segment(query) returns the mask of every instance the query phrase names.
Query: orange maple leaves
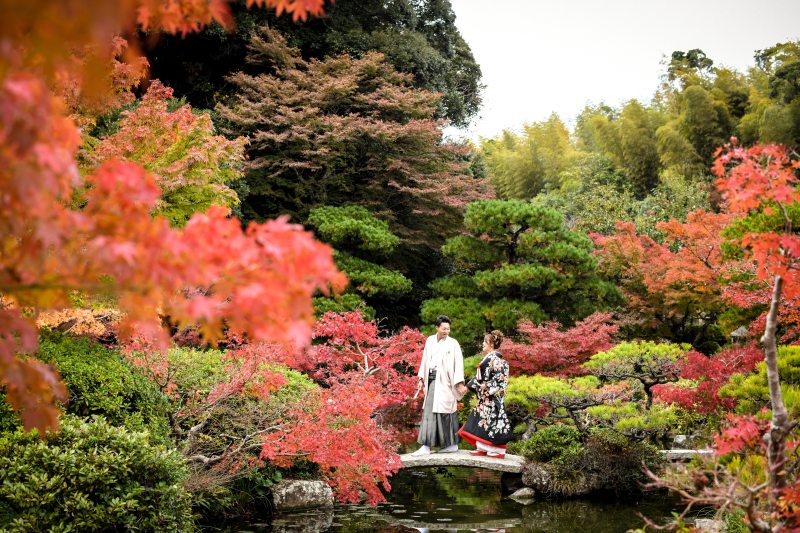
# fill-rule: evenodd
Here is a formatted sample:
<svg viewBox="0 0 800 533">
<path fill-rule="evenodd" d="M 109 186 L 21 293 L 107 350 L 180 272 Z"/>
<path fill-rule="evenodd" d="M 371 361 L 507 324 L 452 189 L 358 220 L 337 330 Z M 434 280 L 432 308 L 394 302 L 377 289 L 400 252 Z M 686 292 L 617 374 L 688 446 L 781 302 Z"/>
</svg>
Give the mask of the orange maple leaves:
<svg viewBox="0 0 800 533">
<path fill-rule="evenodd" d="M 316 290 L 342 286 L 346 280 L 334 267 L 330 248 L 314 241 L 310 234 L 282 219 L 244 229 L 220 207 L 194 216 L 183 230 L 172 230 L 164 219 L 150 217 L 160 192 L 153 178 L 137 165 L 111 160 L 85 179 L 80 175 L 74 158 L 81 138 L 62 101 L 52 96 L 47 85 L 58 86 L 61 80 L 79 80 L 81 93 L 107 93 L 113 79 L 111 55 L 121 51 L 116 35 L 135 30 L 136 23 L 178 32 L 194 31 L 214 20 L 225 23 L 229 13 L 227 2 L 212 0 L 33 1 L 24 3 L 0 0 L 0 169 L 0 329 L 0 381 L 12 406 L 20 411 L 26 428 L 51 429 L 57 427 L 57 399 L 65 400 L 65 388 L 52 369 L 35 360 L 37 332 L 32 313 L 39 309 L 69 308 L 68 294 L 75 290 L 111 289 L 128 315 L 122 324 L 122 332 L 147 331 L 165 343 L 162 317 L 179 324 L 197 324 L 212 342 L 225 326 L 254 338 L 302 345 L 308 342 L 313 315 L 310 297 Z M 324 0 L 268 0 L 254 3 L 290 13 L 296 20 L 321 12 Z M 130 49 L 126 53 L 130 64 L 137 59 Z M 139 74 L 122 72 L 128 79 Z"/>
<path fill-rule="evenodd" d="M 784 146 L 774 145 L 758 145 L 748 148 L 740 146 L 735 140 L 720 150 L 712 171 L 718 178 L 716 184 L 722 193 L 729 211 L 740 216 L 759 213 L 768 217 L 778 216 L 780 220 L 772 223 L 762 220 L 749 224 L 741 238 L 741 244 L 747 251 L 749 257 L 758 265 L 757 277 L 763 281 L 779 275 L 783 280 L 783 294 L 790 299 L 800 295 L 800 238 L 794 231 L 791 215 L 788 211 L 789 206 L 800 202 L 800 192 L 797 171 L 800 167 L 800 160 L 792 159 Z"/>
</svg>

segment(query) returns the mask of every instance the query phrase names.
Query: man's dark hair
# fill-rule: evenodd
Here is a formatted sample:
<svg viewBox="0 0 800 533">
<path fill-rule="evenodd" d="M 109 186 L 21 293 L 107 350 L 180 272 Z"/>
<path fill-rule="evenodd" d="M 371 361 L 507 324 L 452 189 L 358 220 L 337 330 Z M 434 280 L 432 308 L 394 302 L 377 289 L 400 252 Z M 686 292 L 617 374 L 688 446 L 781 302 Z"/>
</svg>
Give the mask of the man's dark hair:
<svg viewBox="0 0 800 533">
<path fill-rule="evenodd" d="M 447 323 L 451 325 L 452 325 L 451 319 L 446 315 L 439 315 L 434 322 L 435 326 L 438 327 L 443 323 Z"/>
</svg>

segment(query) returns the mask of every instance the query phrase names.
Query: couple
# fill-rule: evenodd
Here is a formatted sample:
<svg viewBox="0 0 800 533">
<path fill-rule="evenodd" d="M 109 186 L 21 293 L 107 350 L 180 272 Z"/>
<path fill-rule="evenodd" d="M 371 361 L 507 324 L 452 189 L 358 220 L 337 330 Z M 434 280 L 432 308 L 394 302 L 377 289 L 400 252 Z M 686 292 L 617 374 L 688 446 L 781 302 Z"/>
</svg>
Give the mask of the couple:
<svg viewBox="0 0 800 533">
<path fill-rule="evenodd" d="M 463 358 L 459 343 L 449 336 L 451 320 L 443 314 L 436 319 L 437 333 L 426 340 L 418 373 L 418 390 L 424 390 L 423 416 L 417 442 L 422 445 L 413 455 L 423 455 L 431 453 L 431 447 L 439 447 L 439 454 L 458 451 L 459 436 L 477 448 L 470 454 L 501 458 L 505 456 L 506 444 L 513 436 L 511 428 L 503 406 L 505 391 L 508 381 L 508 364 L 497 350 L 502 342 L 503 334 L 496 330 L 486 335 L 483 344 L 483 358 L 477 368 L 476 376 L 465 386 L 464 381 Z M 470 390 L 477 394 L 478 402 L 463 427 L 459 430 L 458 401 Z"/>
</svg>

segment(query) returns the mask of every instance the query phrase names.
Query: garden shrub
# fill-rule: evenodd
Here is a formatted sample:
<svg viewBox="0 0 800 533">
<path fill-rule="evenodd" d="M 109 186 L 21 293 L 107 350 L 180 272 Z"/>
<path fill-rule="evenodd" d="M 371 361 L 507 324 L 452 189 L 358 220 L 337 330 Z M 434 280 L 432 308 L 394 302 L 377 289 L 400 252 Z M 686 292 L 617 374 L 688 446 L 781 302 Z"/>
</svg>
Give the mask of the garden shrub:
<svg viewBox="0 0 800 533">
<path fill-rule="evenodd" d="M 26 434 L 20 430 L 0 437 L 0 530 L 28 532 L 51 531 L 185 531 L 193 529 L 190 497 L 182 485 L 188 470 L 178 452 L 152 442 L 148 434 L 112 426 L 100 417 L 87 421 L 71 415 L 62 417 L 61 431 L 42 438 L 34 431 Z"/>
<path fill-rule="evenodd" d="M 110 424 L 125 427 L 133 431 L 149 431 L 156 442 L 167 443 L 170 435 L 168 420 L 168 401 L 155 384 L 124 360 L 117 351 L 107 348 L 88 338 L 79 338 L 52 331 L 42 330 L 37 358 L 56 367 L 61 374 L 68 390 L 68 401 L 64 408 L 67 413 L 87 418 L 97 415 L 103 416 Z M 20 421 L 4 400 L 4 395 L 0 394 L 0 432 L 12 431 L 21 426 Z"/>
<path fill-rule="evenodd" d="M 529 439 L 509 444 L 511 452 L 522 455 L 528 461 L 547 462 L 557 459 L 572 448 L 582 449 L 580 439 L 581 435 L 579 431 L 573 427 L 564 425 L 550 425 L 534 433 Z"/>
<path fill-rule="evenodd" d="M 609 428 L 592 428 L 584 437 L 583 444 L 569 440 L 578 435 L 570 433 L 568 426 L 549 426 L 567 428 L 558 430 L 541 430 L 536 434 L 545 447 L 539 451 L 532 444 L 528 445 L 531 457 L 550 458 L 546 461 L 534 461 L 527 465 L 523 477 L 523 482 L 544 494 L 552 496 L 570 497 L 598 493 L 612 493 L 616 496 L 639 493 L 646 478 L 643 465 L 657 473 L 665 462 L 658 449 L 647 443 L 634 441 Z M 558 442 L 567 443 L 562 449 L 558 449 Z"/>
<path fill-rule="evenodd" d="M 83 417 L 102 416 L 112 425 L 123 426 L 133 431 L 149 431 L 155 441 L 167 443 L 170 433 L 168 418 L 169 402 L 155 384 L 124 360 L 117 351 L 105 347 L 87 338 L 77 338 L 54 332 L 44 332 L 40 337 L 40 350 L 36 357 L 47 363 L 55 365 L 61 373 L 67 387 L 69 398 L 65 408 L 67 413 Z"/>
</svg>

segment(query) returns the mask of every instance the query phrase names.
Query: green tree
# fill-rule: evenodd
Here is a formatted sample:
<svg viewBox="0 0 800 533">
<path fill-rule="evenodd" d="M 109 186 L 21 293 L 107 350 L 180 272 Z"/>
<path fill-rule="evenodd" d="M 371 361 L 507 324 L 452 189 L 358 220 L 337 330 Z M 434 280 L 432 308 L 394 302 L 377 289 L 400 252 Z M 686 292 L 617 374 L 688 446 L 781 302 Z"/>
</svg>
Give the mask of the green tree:
<svg viewBox="0 0 800 533">
<path fill-rule="evenodd" d="M 485 160 L 493 185 L 501 197 L 526 199 L 531 198 L 543 191 L 559 188 L 562 180 L 562 173 L 572 165 L 576 152 L 571 142 L 569 131 L 557 115 L 553 114 L 548 120 L 525 125 L 522 134 L 517 134 L 505 129 L 497 138 L 481 141 L 481 152 Z"/>
<path fill-rule="evenodd" d="M 315 300 L 316 309 L 321 312 L 332 310 L 339 312 L 353 310 L 353 304 L 357 299 L 356 307 L 361 306 L 364 298 L 371 303 L 374 297 L 379 297 L 379 302 L 389 302 L 411 290 L 412 282 L 398 271 L 380 265 L 400 242 L 399 238 L 390 231 L 387 223 L 374 217 L 365 208 L 358 206 L 347 206 L 343 207 L 323 206 L 312 210 L 307 223 L 314 228 L 318 237 L 332 245 L 336 250 L 334 257 L 338 268 L 346 274 L 350 282 L 343 297 L 334 298 L 320 298 Z M 368 316 L 374 317 L 374 309 L 370 308 L 364 310 Z M 352 298 L 355 293 L 359 298 Z"/>
<path fill-rule="evenodd" d="M 454 262 L 455 270 L 452 275 L 436 281 L 431 285 L 437 297 L 422 303 L 422 320 L 430 323 L 436 314 L 444 311 L 453 318 L 453 330 L 458 332 L 464 341 L 473 342 L 478 340 L 486 329 L 496 328 L 512 334 L 520 320 L 527 319 L 537 322 L 550 318 L 570 324 L 618 300 L 619 294 L 614 286 L 600 279 L 596 272 L 597 262 L 591 254 L 593 245 L 585 235 L 565 228 L 562 216 L 556 211 L 518 200 L 491 200 L 472 203 L 467 206 L 464 222 L 468 234 L 450 238 L 441 250 Z"/>
<path fill-rule="evenodd" d="M 627 185 L 627 177 L 607 158 L 597 153 L 582 153 L 574 165 L 562 174 L 562 184 L 560 189 L 541 194 L 532 201 L 538 205 L 554 209 L 563 214 L 567 225 L 576 231 L 609 234 L 614 233 L 617 221 L 633 221 L 636 215 L 638 204 L 631 190 Z"/>
<path fill-rule="evenodd" d="M 354 58 L 362 58 L 372 51 L 383 53 L 391 64 L 401 72 L 412 74 L 414 87 L 443 94 L 436 108 L 436 116 L 445 118 L 457 126 L 465 126 L 477 113 L 481 104 L 481 70 L 455 24 L 455 17 L 449 0 L 339 0 L 325 5 L 325 18 L 313 18 L 302 24 L 296 24 L 287 16 L 276 16 L 272 10 L 255 8 L 245 9 L 245 1 L 233 4 L 235 30 L 231 33 L 214 24 L 200 33 L 183 36 L 161 36 L 155 46 L 147 52 L 154 77 L 162 79 L 197 107 L 211 108 L 222 98 L 237 90 L 225 78 L 241 69 L 251 74 L 275 73 L 262 67 L 247 64 L 246 49 L 251 32 L 266 24 L 286 35 L 290 43 L 301 51 L 304 59 L 319 59 L 346 54 Z"/>
<path fill-rule="evenodd" d="M 657 185 L 660 167 L 656 139 L 656 130 L 663 124 L 663 117 L 657 110 L 645 107 L 636 100 L 632 100 L 625 104 L 619 113 L 613 111 L 604 106 L 585 109 L 579 118 L 576 133 L 580 143 L 593 151 L 609 158 L 626 175 L 630 188 L 639 199 L 643 197 Z"/>
<path fill-rule="evenodd" d="M 388 222 L 401 238 L 425 242 L 433 232 L 447 235 L 456 216 L 455 206 L 474 197 L 480 197 L 480 180 L 466 177 L 461 159 L 463 148 L 441 143 L 441 123 L 433 118 L 439 95 L 413 88 L 410 76 L 398 72 L 379 54 L 371 53 L 358 60 L 345 56 L 310 62 L 302 59 L 299 50 L 287 46 L 284 37 L 272 30 L 263 27 L 250 42 L 251 62 L 275 64 L 280 69 L 277 75 L 250 75 L 240 71 L 229 80 L 239 88 L 235 96 L 217 110 L 229 133 L 247 135 L 250 139 L 246 178 L 251 193 L 243 200 L 245 216 L 257 219 L 283 214 L 304 222 L 312 208 L 324 205 L 359 204 Z M 427 219 L 423 228 L 419 220 L 426 215 L 437 215 Z"/>
<path fill-rule="evenodd" d="M 793 146 L 800 144 L 800 41 L 789 41 L 758 51 L 755 56 L 757 68 L 751 70 L 750 76 L 753 82 L 747 114 L 743 117 L 739 128 L 739 132 L 744 142 L 778 143 Z"/>
<path fill-rule="evenodd" d="M 648 341 L 623 342 L 610 350 L 593 355 L 583 366 L 603 381 L 614 382 L 628 380 L 640 383 L 647 399 L 645 409 L 650 410 L 653 400 L 653 393 L 652 388 L 657 385 L 678 381 L 681 368 L 685 362 L 690 346 L 686 344 L 657 343 Z"/>
</svg>

